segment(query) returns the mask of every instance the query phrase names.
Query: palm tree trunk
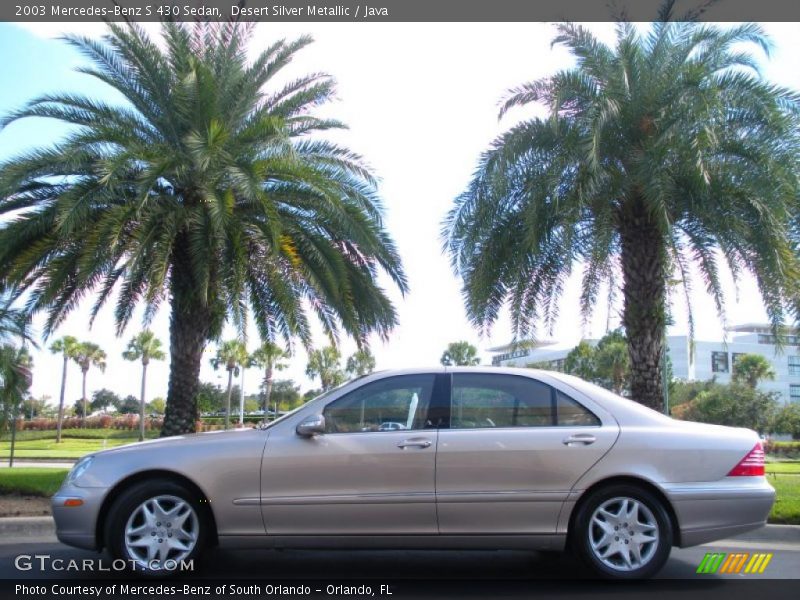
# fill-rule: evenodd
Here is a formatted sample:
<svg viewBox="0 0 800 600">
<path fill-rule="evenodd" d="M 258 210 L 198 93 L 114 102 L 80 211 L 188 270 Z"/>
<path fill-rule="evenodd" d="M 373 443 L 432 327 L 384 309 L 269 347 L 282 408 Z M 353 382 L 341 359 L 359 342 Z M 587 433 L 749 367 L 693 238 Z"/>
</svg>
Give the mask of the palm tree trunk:
<svg viewBox="0 0 800 600">
<path fill-rule="evenodd" d="M 82 427 L 86 427 L 87 413 L 87 407 L 86 386 L 86 382 L 88 371 L 88 369 L 82 371 L 82 394 L 83 408 L 82 423 Z"/>
<path fill-rule="evenodd" d="M 224 425 L 224 429 L 227 430 L 229 429 L 230 421 L 231 399 L 232 393 L 232 385 L 233 369 L 228 369 L 228 374 L 229 374 L 227 387 L 226 404 L 226 408 Z"/>
<path fill-rule="evenodd" d="M 146 380 L 146 376 L 147 364 L 143 362 L 142 367 L 141 393 L 140 398 L 140 419 L 139 428 L 140 430 L 139 441 L 143 441 L 145 436 L 145 402 Z"/>
<path fill-rule="evenodd" d="M 57 435 L 56 444 L 61 442 L 64 411 L 65 390 L 68 364 L 68 357 L 65 351 L 64 353 L 63 362 L 62 377 L 60 395 L 57 425 Z"/>
<path fill-rule="evenodd" d="M 272 365 L 268 363 L 265 369 L 264 388 L 265 397 L 264 418 L 265 423 L 267 420 L 267 416 L 273 383 L 273 369 Z M 278 414 L 278 408 L 276 400 L 274 418 L 277 418 Z"/>
<path fill-rule="evenodd" d="M 161 436 L 168 436 L 192 433 L 196 430 L 197 416 L 196 398 L 203 350 L 209 334 L 211 320 L 208 307 L 199 303 L 195 298 L 196 288 L 191 275 L 191 264 L 185 248 L 186 240 L 179 238 L 176 242 L 176 249 L 172 260 L 171 283 L 170 288 L 172 295 L 170 329 L 170 370 L 166 410 Z"/>
<path fill-rule="evenodd" d="M 661 368 L 666 315 L 665 307 L 666 291 L 666 255 L 664 237 L 653 216 L 648 213 L 641 197 L 634 197 L 624 207 L 620 216 L 621 259 L 624 282 L 623 291 L 624 299 L 623 322 L 628 340 L 631 374 L 631 390 L 632 399 L 659 411 L 663 410 L 663 389 Z"/>
</svg>

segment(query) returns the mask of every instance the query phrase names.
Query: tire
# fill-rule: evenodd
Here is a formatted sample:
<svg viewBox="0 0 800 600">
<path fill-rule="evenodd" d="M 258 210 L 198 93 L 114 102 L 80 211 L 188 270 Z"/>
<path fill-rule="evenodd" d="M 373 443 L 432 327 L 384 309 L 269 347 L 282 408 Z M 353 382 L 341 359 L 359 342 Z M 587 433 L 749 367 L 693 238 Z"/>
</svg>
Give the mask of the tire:
<svg viewBox="0 0 800 600">
<path fill-rule="evenodd" d="M 651 577 L 662 568 L 670 554 L 673 537 L 673 530 L 670 518 L 662 502 L 650 492 L 638 486 L 627 484 L 616 484 L 601 488 L 593 492 L 580 504 L 574 520 L 574 531 L 570 531 L 573 550 L 597 577 L 609 579 L 642 579 Z"/>
<path fill-rule="evenodd" d="M 129 569 L 139 574 L 151 577 L 161 577 L 171 575 L 181 571 L 181 565 L 198 557 L 205 546 L 209 528 L 208 521 L 195 495 L 182 485 L 160 478 L 139 482 L 123 492 L 110 508 L 105 525 L 105 543 L 113 558 L 124 560 Z"/>
</svg>

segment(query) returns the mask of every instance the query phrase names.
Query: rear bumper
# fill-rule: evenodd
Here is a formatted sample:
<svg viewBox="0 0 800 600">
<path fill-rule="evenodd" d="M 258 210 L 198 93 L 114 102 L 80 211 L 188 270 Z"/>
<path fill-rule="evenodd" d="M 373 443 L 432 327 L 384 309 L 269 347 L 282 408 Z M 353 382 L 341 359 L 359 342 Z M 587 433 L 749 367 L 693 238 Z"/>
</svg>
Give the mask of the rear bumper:
<svg viewBox="0 0 800 600">
<path fill-rule="evenodd" d="M 763 477 L 728 477 L 718 482 L 710 483 L 684 483 L 663 485 L 664 490 L 674 509 L 680 529 L 679 546 L 684 547 L 697 545 L 733 536 L 764 526 L 775 500 L 775 491 Z"/>
</svg>

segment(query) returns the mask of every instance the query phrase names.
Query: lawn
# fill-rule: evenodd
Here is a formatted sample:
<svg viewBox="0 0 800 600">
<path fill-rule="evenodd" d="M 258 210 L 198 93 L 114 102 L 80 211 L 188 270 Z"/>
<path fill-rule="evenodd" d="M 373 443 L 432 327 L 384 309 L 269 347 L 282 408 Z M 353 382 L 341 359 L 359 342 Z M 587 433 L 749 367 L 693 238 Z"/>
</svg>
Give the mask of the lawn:
<svg viewBox="0 0 800 600">
<path fill-rule="evenodd" d="M 58 490 L 69 469 L 47 468 L 29 467 L 25 468 L 0 469 L 0 494 L 24 494 L 42 496 L 51 496 Z"/>
<path fill-rule="evenodd" d="M 76 459 L 89 453 L 138 441 L 138 436 L 134 434 L 124 438 L 98 438 L 92 439 L 63 437 L 61 443 L 56 443 L 54 438 L 45 439 L 17 440 L 15 447 L 15 458 L 22 459 Z M 3 440 L 0 444 L 0 460 L 7 459 L 10 452 L 10 441 Z"/>
</svg>

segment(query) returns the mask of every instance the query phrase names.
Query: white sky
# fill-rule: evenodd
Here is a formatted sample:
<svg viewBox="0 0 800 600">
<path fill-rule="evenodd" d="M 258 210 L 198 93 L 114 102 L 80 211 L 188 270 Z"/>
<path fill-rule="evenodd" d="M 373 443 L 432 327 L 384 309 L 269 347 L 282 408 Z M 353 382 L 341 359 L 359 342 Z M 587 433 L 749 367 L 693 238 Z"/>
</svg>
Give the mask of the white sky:
<svg viewBox="0 0 800 600">
<path fill-rule="evenodd" d="M 351 126 L 340 139 L 365 156 L 381 179 L 380 192 L 386 205 L 386 226 L 397 243 L 410 284 L 410 293 L 403 299 L 391 288 L 400 322 L 389 343 L 372 342 L 378 369 L 435 365 L 448 342 L 465 339 L 478 346 L 485 361 L 490 360 L 486 348 L 511 341 L 508 319 L 502 319 L 487 337 L 480 337 L 466 321 L 458 282 L 441 250 L 440 228 L 443 217 L 469 180 L 479 154 L 511 121 L 497 122 L 497 102 L 506 89 L 570 65 L 570 58 L 562 48 L 551 48 L 552 26 L 532 23 L 482 24 L 416 24 L 384 23 L 280 24 L 259 24 L 254 44 L 259 48 L 278 38 L 311 33 L 317 42 L 301 52 L 291 67 L 292 75 L 325 70 L 338 80 L 338 101 L 327 110 Z M 55 336 L 69 334 L 98 343 L 109 355 L 106 372 L 90 371 L 88 392 L 105 387 L 123 395 L 139 393 L 140 366 L 120 358 L 128 339 L 139 329 L 135 321 L 122 338 L 115 337 L 111 307 L 107 307 L 88 332 L 88 306 L 83 306 L 68 319 Z M 776 48 L 764 74 L 777 83 L 800 90 L 800 73 L 796 63 L 800 48 L 797 24 L 765 24 Z M 578 281 L 574 276 L 561 303 L 561 316 L 552 336 L 563 341 L 604 334 L 607 314 L 601 305 L 589 329 L 582 330 L 577 305 Z M 729 281 L 728 322 L 733 323 L 766 320 L 752 279 L 741 284 L 737 298 Z M 59 397 L 61 359 L 48 353 L 45 345 L 35 355 L 33 394 Z M 694 302 L 698 339 L 719 339 L 723 332 L 712 303 L 697 280 Z M 148 397 L 166 396 L 168 363 L 152 363 L 148 371 Z M 70 27 L 95 35 L 102 27 L 71 24 L 25 24 L 26 29 L 48 38 Z M 304 390 L 313 385 L 304 375 L 306 357 L 299 345 L 289 368 L 278 376 L 294 378 Z M 80 398 L 80 377 L 77 368 L 70 369 L 66 402 Z M 168 348 L 168 314 L 165 306 L 152 327 Z M 200 379 L 224 384 L 225 379 L 207 364 L 214 348 L 208 347 Z M 682 297 L 675 298 L 676 334 L 686 330 Z M 611 24 L 589 24 L 605 41 L 614 39 Z M 256 392 L 261 375 L 255 370 L 247 371 L 246 392 Z M 341 345 L 345 356 L 355 348 L 348 339 Z M 254 348 L 258 340 L 252 330 L 250 346 Z"/>
</svg>

